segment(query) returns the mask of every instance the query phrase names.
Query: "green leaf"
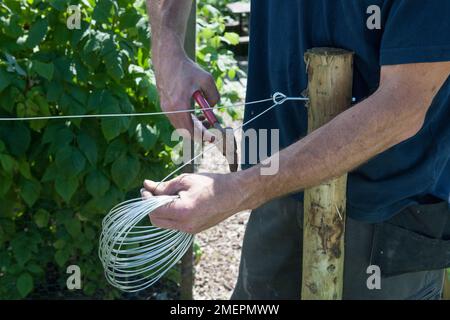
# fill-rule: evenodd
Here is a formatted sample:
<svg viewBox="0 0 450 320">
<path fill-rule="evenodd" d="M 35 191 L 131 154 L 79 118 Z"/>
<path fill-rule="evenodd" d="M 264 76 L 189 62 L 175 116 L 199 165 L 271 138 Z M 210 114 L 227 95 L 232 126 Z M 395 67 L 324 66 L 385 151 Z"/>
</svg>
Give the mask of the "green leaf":
<svg viewBox="0 0 450 320">
<path fill-rule="evenodd" d="M 111 53 L 116 55 L 116 44 L 113 39 L 111 35 L 107 33 L 97 32 L 96 36 L 99 40 L 102 46 L 102 48 L 100 52 L 100 55 L 104 57 Z"/>
<path fill-rule="evenodd" d="M 233 68 L 232 68 L 228 70 L 228 76 L 230 80 L 234 80 L 236 76 L 236 70 Z"/>
<path fill-rule="evenodd" d="M 53 163 L 47 167 L 41 180 L 43 182 L 47 182 L 55 180 L 58 176 L 58 170 L 55 164 Z"/>
<path fill-rule="evenodd" d="M 240 40 L 239 38 L 239 34 L 232 32 L 226 32 L 224 35 L 224 39 L 228 44 L 233 45 L 238 45 Z"/>
<path fill-rule="evenodd" d="M 93 242 L 86 239 L 83 239 L 78 245 L 78 246 L 81 250 L 82 254 L 85 255 L 89 254 L 93 249 Z"/>
<path fill-rule="evenodd" d="M 7 111 L 8 113 L 12 113 L 17 101 L 21 98 L 22 95 L 19 90 L 15 87 L 11 87 L 4 89 L 3 93 L 0 93 L 0 110 L 2 109 Z"/>
<path fill-rule="evenodd" d="M 67 261 L 69 260 L 70 256 L 70 252 L 66 250 L 57 250 L 54 257 L 56 262 L 60 267 L 64 267 Z"/>
<path fill-rule="evenodd" d="M 134 157 L 128 155 L 124 155 L 116 160 L 113 164 L 111 170 L 112 178 L 116 185 L 123 190 L 128 189 L 139 173 L 140 168 L 140 164 L 138 160 Z"/>
<path fill-rule="evenodd" d="M 76 191 L 79 183 L 77 177 L 58 177 L 55 182 L 55 188 L 57 193 L 63 198 L 65 202 L 69 203 L 72 197 Z"/>
<path fill-rule="evenodd" d="M 126 131 L 128 127 L 127 125 L 129 124 L 128 119 L 124 119 L 123 117 L 110 117 L 101 119 L 101 126 L 102 132 L 107 141 L 110 141 L 120 135 L 121 133 Z M 101 114 L 121 114 L 121 109 L 119 105 L 119 101 L 109 92 L 103 91 L 96 99 L 98 99 Z"/>
<path fill-rule="evenodd" d="M 87 239 L 92 240 L 96 239 L 96 231 L 94 231 L 94 229 L 90 227 L 86 226 L 84 229 L 84 233 L 87 238 Z"/>
<path fill-rule="evenodd" d="M 19 162 L 19 171 L 21 174 L 21 175 L 27 179 L 32 180 L 33 178 L 30 170 L 30 166 L 27 160 L 25 159 L 21 159 Z"/>
<path fill-rule="evenodd" d="M 59 80 L 64 80 L 67 82 L 71 82 L 74 74 L 72 66 L 72 61 L 68 59 L 69 58 L 65 56 L 61 56 L 56 59 L 52 60 L 55 66 L 55 78 Z"/>
<path fill-rule="evenodd" d="M 54 72 L 54 67 L 53 63 L 44 63 L 36 60 L 32 60 L 32 65 L 31 69 L 37 73 L 39 75 L 50 81 L 52 80 Z"/>
<path fill-rule="evenodd" d="M 4 170 L 8 173 L 12 173 L 16 165 L 16 161 L 11 156 L 4 154 L 0 154 L 0 162 Z"/>
<path fill-rule="evenodd" d="M 104 136 L 107 141 L 110 141 L 120 135 L 122 131 L 122 123 L 121 119 L 117 117 L 112 117 L 114 118 L 103 118 L 101 121 L 101 126 L 102 132 Z"/>
<path fill-rule="evenodd" d="M 59 171 L 63 173 L 66 177 L 70 177 L 75 176 L 82 172 L 85 167 L 86 161 L 84 157 L 80 152 L 80 151 L 70 146 L 66 146 L 57 152 L 55 159 L 56 166 L 57 166 Z"/>
<path fill-rule="evenodd" d="M 133 28 L 135 28 L 137 23 L 140 20 L 141 16 L 135 11 L 137 10 L 128 10 L 123 14 L 119 17 L 119 19 L 120 25 L 122 29 Z"/>
<path fill-rule="evenodd" d="M 50 102 L 55 102 L 59 100 L 63 92 L 63 87 L 59 81 L 54 80 L 48 85 L 47 94 L 47 100 Z"/>
<path fill-rule="evenodd" d="M 86 90 L 82 88 L 79 86 L 74 86 L 70 85 L 72 86 L 68 86 L 68 90 L 71 97 L 72 97 L 81 104 L 84 105 L 87 103 L 87 95 Z"/>
<path fill-rule="evenodd" d="M 26 237 L 24 232 L 15 235 L 15 238 L 11 241 L 11 245 L 14 256 L 18 264 L 23 267 L 25 263 L 29 261 L 32 255 L 29 239 Z"/>
<path fill-rule="evenodd" d="M 26 76 L 27 76 L 26 72 L 23 69 L 18 63 L 15 57 L 7 53 L 5 55 L 7 59 L 7 64 L 8 66 L 7 71 L 11 72 L 15 72 L 20 75 L 25 77 Z"/>
<path fill-rule="evenodd" d="M 105 155 L 104 162 L 105 165 L 110 163 L 122 156 L 126 154 L 127 148 L 127 147 L 124 142 L 120 139 L 117 139 L 113 141 L 108 145 Z"/>
<path fill-rule="evenodd" d="M 9 150 L 12 155 L 17 157 L 21 156 L 28 150 L 31 140 L 30 131 L 27 126 L 22 123 L 15 123 L 10 126 L 4 125 L 0 126 L 0 136 L 7 145 Z"/>
<path fill-rule="evenodd" d="M 34 221 L 39 228 L 43 228 L 47 226 L 48 224 L 49 219 L 50 215 L 49 212 L 43 209 L 40 209 L 33 215 Z"/>
<path fill-rule="evenodd" d="M 28 37 L 25 43 L 27 47 L 31 49 L 40 44 L 45 37 L 47 32 L 48 26 L 48 20 L 44 18 L 45 19 L 40 19 L 35 22 L 31 27 L 29 32 Z"/>
<path fill-rule="evenodd" d="M 136 128 L 136 135 L 138 143 L 146 150 L 152 149 L 155 145 L 157 141 L 159 134 L 158 130 L 156 128 L 152 127 L 149 125 L 142 124 L 138 124 Z"/>
<path fill-rule="evenodd" d="M 10 74 L 5 71 L 6 70 L 0 69 L 0 92 L 1 92 L 7 87 L 11 84 L 11 78 Z"/>
<path fill-rule="evenodd" d="M 67 10 L 68 7 L 70 3 L 70 0 L 49 0 L 50 5 L 54 7 L 55 9 L 59 11 L 63 11 Z"/>
<path fill-rule="evenodd" d="M 93 283 L 87 283 L 83 288 L 83 292 L 86 296 L 90 296 L 94 295 L 97 288 Z"/>
<path fill-rule="evenodd" d="M 69 234 L 74 238 L 78 238 L 81 232 L 81 223 L 78 219 L 74 218 L 73 219 L 69 219 L 65 221 L 64 225 Z"/>
<path fill-rule="evenodd" d="M 33 277 L 28 273 L 23 273 L 17 278 L 16 285 L 16 286 L 21 297 L 24 298 L 33 290 L 34 284 Z"/>
<path fill-rule="evenodd" d="M 95 198 L 103 196 L 109 188 L 110 187 L 110 183 L 109 181 L 101 172 L 97 171 L 93 171 L 87 176 L 86 181 L 86 188 L 89 193 Z"/>
<path fill-rule="evenodd" d="M 41 192 L 41 186 L 39 182 L 34 180 L 29 180 L 23 179 L 21 185 L 21 192 L 20 194 L 22 198 L 29 207 L 32 207 L 39 197 Z"/>
<path fill-rule="evenodd" d="M 20 37 L 23 33 L 23 29 L 20 25 L 20 20 L 18 16 L 19 15 L 13 15 L 7 18 L 1 19 L 0 20 L 0 21 L 3 20 L 3 24 L 5 32 L 6 35 L 12 38 L 16 39 Z"/>
<path fill-rule="evenodd" d="M 87 110 L 90 111 L 96 111 L 98 107 L 102 102 L 103 96 L 103 90 L 93 90 L 93 92 L 89 95 L 87 105 Z"/>
<path fill-rule="evenodd" d="M 0 174 L 0 196 L 4 196 L 10 189 L 12 185 L 13 182 L 12 175 L 6 175 Z"/>
<path fill-rule="evenodd" d="M 97 162 L 98 152 L 97 145 L 94 139 L 92 138 L 88 135 L 84 133 L 80 133 L 77 138 L 78 144 L 80 149 L 86 157 L 91 164 L 91 165 L 95 166 Z"/>
<path fill-rule="evenodd" d="M 27 270 L 34 274 L 39 275 L 43 274 L 44 272 L 43 268 L 37 264 L 35 263 L 29 263 L 31 264 L 27 265 Z"/>
<path fill-rule="evenodd" d="M 101 23 L 106 23 L 108 22 L 108 18 L 111 16 L 111 12 L 113 8 L 113 4 L 111 0 L 99 0 L 96 5 L 93 12 L 93 19 Z"/>
<path fill-rule="evenodd" d="M 57 249 L 63 249 L 65 247 L 66 243 L 67 242 L 63 239 L 59 239 L 52 245 Z"/>
<path fill-rule="evenodd" d="M 73 131 L 68 128 L 64 126 L 58 125 L 49 125 L 45 130 L 42 139 L 42 143 L 52 143 L 49 149 L 49 153 L 56 153 L 66 147 L 73 142 L 74 136 Z"/>
<path fill-rule="evenodd" d="M 122 65 L 122 60 L 118 55 L 116 52 L 111 52 L 105 56 L 105 64 L 107 69 L 107 73 L 115 80 L 118 82 L 124 77 L 124 71 Z"/>
</svg>

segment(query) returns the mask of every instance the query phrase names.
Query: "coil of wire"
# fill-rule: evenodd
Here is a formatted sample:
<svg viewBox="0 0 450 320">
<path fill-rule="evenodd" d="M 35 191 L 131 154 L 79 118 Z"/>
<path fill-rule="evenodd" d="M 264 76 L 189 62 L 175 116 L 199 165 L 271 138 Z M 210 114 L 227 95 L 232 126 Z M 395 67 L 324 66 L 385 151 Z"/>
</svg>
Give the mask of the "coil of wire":
<svg viewBox="0 0 450 320">
<path fill-rule="evenodd" d="M 154 284 L 181 259 L 192 244 L 193 235 L 174 230 L 166 230 L 151 226 L 148 217 L 156 209 L 169 203 L 177 198 L 177 196 L 158 196 L 145 199 L 139 198 L 124 202 L 113 208 L 103 220 L 99 246 L 99 257 L 102 263 L 107 281 L 116 288 L 128 292 L 136 292 L 148 288 Z"/>
</svg>

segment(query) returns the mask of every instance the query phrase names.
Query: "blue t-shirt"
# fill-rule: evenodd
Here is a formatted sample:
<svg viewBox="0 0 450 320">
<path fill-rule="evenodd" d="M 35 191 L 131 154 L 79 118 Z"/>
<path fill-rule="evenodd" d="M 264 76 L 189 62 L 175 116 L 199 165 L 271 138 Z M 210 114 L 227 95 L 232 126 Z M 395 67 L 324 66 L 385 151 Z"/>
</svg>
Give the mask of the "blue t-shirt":
<svg viewBox="0 0 450 320">
<path fill-rule="evenodd" d="M 371 95 L 379 87 L 380 69 L 383 65 L 446 61 L 450 61 L 450 0 L 253 0 L 252 5 L 247 101 L 263 99 L 278 91 L 290 96 L 299 96 L 307 86 L 307 76 L 303 57 L 307 50 L 314 47 L 337 47 L 355 52 L 353 96 L 359 101 Z M 435 98 L 428 112 L 424 126 L 416 136 L 397 145 L 372 159 L 349 174 L 348 191 L 348 214 L 355 219 L 371 222 L 384 221 L 411 204 L 419 203 L 424 196 L 433 195 L 450 202 L 450 80 L 448 79 Z M 244 129 L 280 129 L 280 148 L 284 148 L 304 137 L 307 131 L 307 110 L 301 103 L 291 101 L 277 107 L 248 125 Z M 369 17 L 367 10 L 370 5 L 377 5 L 381 10 L 381 29 L 370 30 L 366 24 Z M 270 106 L 270 102 L 263 104 L 247 105 L 244 118 L 248 120 Z M 244 149 L 248 160 L 249 140 L 244 140 Z M 243 167 L 249 167 L 251 163 L 244 163 Z"/>
</svg>

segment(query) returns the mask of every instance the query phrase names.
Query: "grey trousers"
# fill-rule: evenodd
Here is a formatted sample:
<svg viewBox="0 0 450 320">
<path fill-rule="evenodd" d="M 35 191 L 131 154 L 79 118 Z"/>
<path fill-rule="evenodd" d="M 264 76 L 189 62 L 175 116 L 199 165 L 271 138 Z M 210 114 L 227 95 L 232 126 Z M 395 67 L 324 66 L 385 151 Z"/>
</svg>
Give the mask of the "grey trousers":
<svg viewBox="0 0 450 320">
<path fill-rule="evenodd" d="M 303 203 L 289 197 L 270 202 L 252 212 L 244 238 L 238 281 L 231 299 L 242 300 L 255 300 L 300 299 L 301 285 L 302 255 Z M 444 269 L 428 271 L 413 272 L 387 277 L 381 277 L 381 289 L 369 289 L 367 285 L 368 276 L 367 269 L 371 262 L 375 224 L 362 223 L 347 217 L 345 245 L 344 299 L 375 299 L 379 300 L 434 299 L 440 299 L 443 285 Z M 416 215 L 427 216 L 427 211 L 441 211 L 441 215 L 450 217 L 450 211 L 447 205 L 426 205 L 410 207 L 398 215 L 404 219 L 411 219 L 417 222 Z"/>
</svg>

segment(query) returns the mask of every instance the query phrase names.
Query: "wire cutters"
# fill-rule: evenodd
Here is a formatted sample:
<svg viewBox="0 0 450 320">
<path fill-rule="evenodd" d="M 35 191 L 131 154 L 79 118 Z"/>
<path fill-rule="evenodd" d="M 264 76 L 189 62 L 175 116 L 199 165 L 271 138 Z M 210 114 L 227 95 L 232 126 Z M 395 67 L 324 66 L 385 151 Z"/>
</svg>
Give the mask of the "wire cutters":
<svg viewBox="0 0 450 320">
<path fill-rule="evenodd" d="M 236 172 L 238 168 L 237 145 L 234 135 L 234 130 L 230 127 L 223 128 L 216 117 L 209 104 L 203 95 L 201 91 L 196 91 L 193 95 L 194 99 L 200 107 L 205 117 L 212 127 L 219 131 L 222 135 L 222 139 L 217 144 L 218 149 L 220 150 L 229 163 L 229 167 L 231 172 Z"/>
</svg>

